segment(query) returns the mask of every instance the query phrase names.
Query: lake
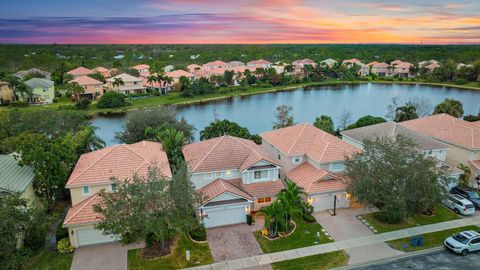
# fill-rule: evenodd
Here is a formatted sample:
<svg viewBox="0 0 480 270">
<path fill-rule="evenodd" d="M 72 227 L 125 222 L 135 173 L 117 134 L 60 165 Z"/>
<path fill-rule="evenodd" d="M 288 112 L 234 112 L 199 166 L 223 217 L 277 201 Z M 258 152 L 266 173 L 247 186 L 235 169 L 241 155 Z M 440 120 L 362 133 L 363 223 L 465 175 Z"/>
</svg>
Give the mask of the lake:
<svg viewBox="0 0 480 270">
<path fill-rule="evenodd" d="M 447 98 L 453 98 L 459 100 L 463 103 L 465 114 L 477 114 L 480 109 L 480 91 L 459 89 L 455 88 L 419 85 L 383 84 L 369 84 L 364 84 L 329 86 L 324 86 L 304 88 L 299 88 L 294 90 L 260 94 L 220 100 L 199 104 L 177 107 L 179 114 L 196 127 L 195 138 L 197 140 L 202 129 L 215 119 L 228 119 L 248 128 L 252 134 L 271 130 L 275 109 L 278 105 L 285 104 L 293 107 L 292 113 L 296 122 L 306 122 L 313 123 L 315 117 L 324 114 L 331 116 L 337 126 L 340 121 L 341 115 L 345 112 L 350 112 L 352 122 L 368 114 L 375 116 L 385 117 L 387 110 L 387 105 L 391 103 L 392 97 L 399 97 L 401 104 L 413 99 L 428 99 L 433 111 L 433 106 Z M 125 116 L 109 117 L 98 116 L 91 121 L 93 125 L 99 127 L 96 134 L 107 142 L 107 146 L 116 143 L 114 139 L 115 131 L 121 131 Z"/>
</svg>

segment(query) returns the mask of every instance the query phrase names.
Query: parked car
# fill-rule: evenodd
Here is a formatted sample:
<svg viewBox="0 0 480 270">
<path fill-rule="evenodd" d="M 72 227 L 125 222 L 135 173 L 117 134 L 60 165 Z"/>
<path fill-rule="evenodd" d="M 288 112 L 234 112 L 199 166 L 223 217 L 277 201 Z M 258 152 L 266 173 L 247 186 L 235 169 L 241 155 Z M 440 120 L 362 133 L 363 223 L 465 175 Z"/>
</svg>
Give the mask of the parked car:
<svg viewBox="0 0 480 270">
<path fill-rule="evenodd" d="M 467 187 L 463 187 L 458 186 L 454 187 L 450 190 L 450 193 L 455 194 L 457 194 L 465 198 L 473 203 L 473 204 L 476 208 L 480 208 L 480 196 L 476 191 L 471 188 Z"/>
<path fill-rule="evenodd" d="M 454 211 L 455 213 L 465 215 L 473 215 L 475 212 L 475 206 L 468 200 L 456 194 L 451 194 L 446 198 L 442 200 L 442 204 Z"/>
<path fill-rule="evenodd" d="M 469 252 L 480 251 L 480 233 L 472 230 L 464 231 L 454 235 L 444 240 L 444 246 L 449 250 L 457 254 L 460 254 L 464 256 Z"/>
</svg>

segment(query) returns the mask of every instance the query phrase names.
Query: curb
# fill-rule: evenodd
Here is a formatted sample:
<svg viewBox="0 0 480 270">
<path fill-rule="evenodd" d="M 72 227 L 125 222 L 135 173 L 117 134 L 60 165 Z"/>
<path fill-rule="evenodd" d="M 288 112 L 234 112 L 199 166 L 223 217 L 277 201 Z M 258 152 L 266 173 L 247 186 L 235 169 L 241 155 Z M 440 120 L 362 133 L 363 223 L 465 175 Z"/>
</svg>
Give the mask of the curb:
<svg viewBox="0 0 480 270">
<path fill-rule="evenodd" d="M 384 259 L 374 260 L 362 263 L 360 263 L 344 266 L 332 269 L 336 270 L 359 269 L 365 269 L 369 267 L 379 266 L 388 263 L 396 261 L 402 261 L 413 258 L 422 256 L 426 254 L 430 254 L 437 253 L 445 249 L 442 245 L 441 246 L 428 249 L 413 252 L 405 253 L 404 254 L 386 258 Z"/>
</svg>

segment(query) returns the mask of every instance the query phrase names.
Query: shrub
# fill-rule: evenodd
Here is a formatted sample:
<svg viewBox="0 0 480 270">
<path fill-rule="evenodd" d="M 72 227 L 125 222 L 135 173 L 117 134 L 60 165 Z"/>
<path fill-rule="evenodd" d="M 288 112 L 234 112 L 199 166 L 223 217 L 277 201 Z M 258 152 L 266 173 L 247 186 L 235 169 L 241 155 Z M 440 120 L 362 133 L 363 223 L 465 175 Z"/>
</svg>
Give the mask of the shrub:
<svg viewBox="0 0 480 270">
<path fill-rule="evenodd" d="M 57 248 L 58 252 L 62 253 L 63 254 L 69 254 L 73 252 L 74 250 L 74 248 L 70 243 L 68 238 L 64 238 L 57 242 Z"/>
<path fill-rule="evenodd" d="M 247 214 L 246 216 L 246 220 L 248 225 L 252 225 L 253 223 L 253 218 L 251 214 Z"/>
<path fill-rule="evenodd" d="M 75 103 L 75 108 L 81 110 L 86 110 L 91 103 L 92 101 L 90 99 L 86 98 L 82 98 Z"/>
<path fill-rule="evenodd" d="M 314 216 L 310 214 L 303 214 L 302 216 L 304 221 L 308 223 L 312 223 L 316 222 L 316 220 Z"/>
<path fill-rule="evenodd" d="M 206 241 L 207 237 L 205 225 L 201 224 L 194 230 L 190 231 L 190 233 L 189 234 L 192 239 L 198 241 Z"/>
<path fill-rule="evenodd" d="M 69 229 L 65 228 L 62 226 L 63 224 L 64 223 L 60 222 L 59 223 L 56 230 L 56 239 L 61 239 L 68 238 L 69 235 L 68 230 Z"/>
<path fill-rule="evenodd" d="M 456 78 L 454 81 L 455 84 L 460 85 L 466 84 L 467 82 L 465 79 L 461 78 Z"/>
<path fill-rule="evenodd" d="M 127 105 L 127 103 L 125 99 L 125 95 L 115 92 L 107 92 L 102 96 L 97 104 L 98 109 L 99 108 L 117 108 L 122 107 Z"/>
<path fill-rule="evenodd" d="M 10 106 L 15 107 L 27 107 L 30 105 L 26 102 L 20 101 L 12 101 L 14 102 L 10 102 Z"/>
<path fill-rule="evenodd" d="M 57 98 L 53 98 L 52 101 L 54 103 L 58 103 L 58 99 Z"/>
</svg>

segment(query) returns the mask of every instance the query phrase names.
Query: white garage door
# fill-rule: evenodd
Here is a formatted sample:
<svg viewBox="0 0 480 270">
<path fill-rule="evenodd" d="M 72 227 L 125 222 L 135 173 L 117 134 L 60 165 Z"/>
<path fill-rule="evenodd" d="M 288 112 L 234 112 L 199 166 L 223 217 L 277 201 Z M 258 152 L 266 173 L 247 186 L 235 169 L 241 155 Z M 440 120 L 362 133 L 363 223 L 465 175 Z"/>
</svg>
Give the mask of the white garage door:
<svg viewBox="0 0 480 270">
<path fill-rule="evenodd" d="M 208 228 L 228 225 L 244 223 L 246 222 L 245 207 L 248 205 L 242 205 L 238 206 L 233 207 L 231 206 L 204 208 L 203 211 L 206 216 L 203 221 L 206 227 Z"/>
<path fill-rule="evenodd" d="M 314 207 L 314 211 L 322 211 L 329 210 L 334 208 L 334 195 L 337 195 L 337 200 L 336 205 L 337 209 L 340 208 L 348 208 L 349 206 L 349 202 L 346 198 L 345 193 L 338 193 L 334 194 L 324 194 L 320 195 L 312 196 L 313 200 L 312 205 Z"/>
<path fill-rule="evenodd" d="M 92 229 L 84 229 L 78 230 L 76 231 L 77 237 L 77 243 L 79 247 L 82 246 L 92 245 L 112 242 L 116 240 L 115 236 L 109 235 L 105 235 L 99 230 L 91 228 Z"/>
</svg>

